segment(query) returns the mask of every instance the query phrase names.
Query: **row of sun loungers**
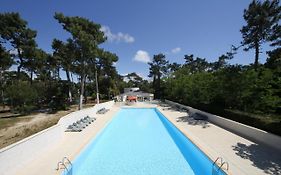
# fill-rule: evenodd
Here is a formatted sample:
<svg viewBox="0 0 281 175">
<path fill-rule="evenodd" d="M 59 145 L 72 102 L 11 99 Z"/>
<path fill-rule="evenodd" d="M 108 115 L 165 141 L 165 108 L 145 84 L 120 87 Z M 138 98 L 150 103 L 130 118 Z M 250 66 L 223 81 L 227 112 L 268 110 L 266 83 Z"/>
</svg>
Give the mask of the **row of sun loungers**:
<svg viewBox="0 0 281 175">
<path fill-rule="evenodd" d="M 66 130 L 64 131 L 67 132 L 80 132 L 90 124 L 96 120 L 96 118 L 92 118 L 88 116 L 86 117 L 85 117 L 79 120 L 68 126 Z M 102 108 L 97 111 L 97 114 L 104 114 L 109 111 L 109 109 L 103 108 Z"/>
<path fill-rule="evenodd" d="M 109 111 L 109 109 L 103 108 L 99 109 L 96 113 L 97 114 L 104 114 Z"/>
<path fill-rule="evenodd" d="M 71 125 L 68 126 L 66 130 L 66 132 L 80 132 L 90 124 L 96 120 L 96 118 L 92 118 L 88 116 L 86 117 L 85 117 L 75 122 Z"/>
<path fill-rule="evenodd" d="M 190 112 L 189 109 L 186 108 L 176 104 L 177 105 L 171 105 L 172 107 L 173 108 L 177 110 L 178 111 L 183 112 L 187 112 L 187 117 L 193 118 L 195 120 L 208 120 L 208 116 L 205 115 L 197 112 L 193 113 Z M 163 104 L 160 106 L 165 107 L 170 106 L 166 104 Z M 166 108 L 163 108 L 163 110 L 166 110 Z"/>
</svg>

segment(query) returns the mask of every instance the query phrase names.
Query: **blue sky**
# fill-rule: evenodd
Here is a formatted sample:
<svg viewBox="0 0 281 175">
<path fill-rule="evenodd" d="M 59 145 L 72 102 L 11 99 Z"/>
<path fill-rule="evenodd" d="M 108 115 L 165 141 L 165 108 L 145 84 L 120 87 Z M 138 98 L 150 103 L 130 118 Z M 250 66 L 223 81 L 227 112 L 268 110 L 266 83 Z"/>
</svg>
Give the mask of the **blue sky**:
<svg viewBox="0 0 281 175">
<path fill-rule="evenodd" d="M 237 45 L 241 42 L 242 38 L 239 30 L 244 24 L 243 11 L 251 1 L 249 0 L 214 0 L 210 1 L 182 0 L 143 0 L 139 1 L 127 0 L 78 0 L 43 1 L 1 0 L 0 12 L 19 12 L 24 19 L 28 21 L 29 27 L 38 31 L 37 42 L 40 48 L 48 52 L 52 52 L 51 43 L 54 38 L 64 40 L 70 36 L 53 17 L 55 12 L 60 12 L 70 16 L 79 16 L 87 18 L 102 25 L 105 32 L 108 36 L 109 40 L 100 46 L 119 55 L 119 60 L 116 65 L 117 69 L 120 74 L 124 74 L 132 72 L 136 72 L 145 78 L 148 74 L 148 66 L 145 62 L 152 58 L 154 54 L 165 53 L 167 58 L 171 62 L 176 62 L 183 63 L 183 55 L 188 54 L 193 54 L 199 57 L 203 57 L 210 61 L 215 61 L 220 55 L 229 51 L 232 44 Z M 231 63 L 247 64 L 254 62 L 254 56 L 253 52 L 245 52 L 241 49 Z M 265 51 L 269 49 L 266 45 L 261 56 L 261 62 L 266 61 Z"/>
</svg>

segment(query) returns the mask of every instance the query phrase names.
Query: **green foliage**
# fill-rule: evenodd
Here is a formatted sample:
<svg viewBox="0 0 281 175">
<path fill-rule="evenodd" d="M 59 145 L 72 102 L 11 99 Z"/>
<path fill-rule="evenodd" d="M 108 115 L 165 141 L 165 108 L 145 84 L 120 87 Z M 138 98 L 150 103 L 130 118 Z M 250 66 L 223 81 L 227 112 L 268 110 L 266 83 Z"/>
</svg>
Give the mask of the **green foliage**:
<svg viewBox="0 0 281 175">
<path fill-rule="evenodd" d="M 27 68 L 28 63 L 31 63 L 30 59 L 34 58 L 34 52 L 37 45 L 35 41 L 35 38 L 37 34 L 37 32 L 28 28 L 27 26 L 27 22 L 25 20 L 21 19 L 20 15 L 17 13 L 3 13 L 5 14 L 0 14 L 0 37 L 3 41 L 4 43 L 8 44 L 8 43 L 14 48 L 17 53 L 14 57 L 15 61 L 18 65 L 18 77 L 22 67 Z"/>
<path fill-rule="evenodd" d="M 279 0 L 266 0 L 262 2 L 254 0 L 250 4 L 248 8 L 244 10 L 244 14 L 243 16 L 246 22 L 246 25 L 242 27 L 241 31 L 243 39 L 242 45 L 246 46 L 243 50 L 247 51 L 254 48 L 255 50 L 255 67 L 257 68 L 258 63 L 261 44 L 265 42 L 272 42 L 272 45 L 278 45 L 280 42 L 280 37 L 281 27 L 279 21 L 281 18 L 281 8 L 279 5 Z"/>
<path fill-rule="evenodd" d="M 161 54 L 155 55 L 154 56 L 152 62 L 148 63 L 150 67 L 149 69 L 150 71 L 148 76 L 153 78 L 153 87 L 156 100 L 157 99 L 159 99 L 163 97 L 162 91 L 163 87 L 161 87 L 161 77 L 167 73 L 168 69 L 168 62 L 165 57 L 165 55 L 160 53 Z"/>
<path fill-rule="evenodd" d="M 185 62 L 185 64 L 183 66 L 185 67 L 186 73 L 190 73 L 191 74 L 193 73 L 206 71 L 209 66 L 210 68 L 210 65 L 206 60 L 205 58 L 201 58 L 197 57 L 195 60 L 193 55 L 186 55 L 184 56 Z"/>
<path fill-rule="evenodd" d="M 122 77 L 125 81 L 120 83 L 123 83 L 123 85 L 120 89 L 120 92 L 122 92 L 124 88 L 135 87 L 139 87 L 141 91 L 148 92 L 153 92 L 151 85 L 152 84 L 147 81 L 149 80 L 144 80 L 141 76 L 140 77 L 137 73 L 134 72 L 130 73 Z M 121 81 L 123 81 L 122 79 Z"/>
<path fill-rule="evenodd" d="M 11 56 L 5 49 L 1 44 L 0 46 L 0 71 L 2 72 L 10 68 L 13 62 L 13 59 L 12 61 Z"/>
<path fill-rule="evenodd" d="M 269 56 L 265 64 L 266 67 L 271 69 L 280 70 L 281 68 L 281 48 L 276 48 L 278 49 L 275 49 L 271 51 L 267 52 Z"/>
<path fill-rule="evenodd" d="M 183 66 L 171 76 L 163 80 L 165 88 L 165 98 L 203 110 L 240 122 L 260 128 L 281 135 L 281 130 L 277 127 L 281 120 L 280 116 L 281 112 L 281 72 L 280 67 L 275 67 L 275 66 L 268 68 L 269 62 L 255 70 L 253 66 L 227 65 L 217 70 L 209 71 L 210 69 L 193 73 L 190 73 L 190 66 Z M 260 117 L 253 117 L 253 114 L 258 114 Z M 276 59 L 274 58 L 269 58 L 268 60 Z M 213 63 L 209 63 L 209 65 L 213 65 Z M 232 112 L 234 111 L 241 111 L 239 112 Z M 277 55 L 271 55 L 275 57 Z M 279 116 L 279 118 L 273 116 Z"/>
<path fill-rule="evenodd" d="M 50 93 L 45 93 L 49 95 L 47 96 L 46 97 L 46 102 L 48 103 L 48 107 L 54 110 L 59 110 L 63 109 L 64 110 L 69 106 L 69 102 L 67 101 L 68 93 L 68 86 L 69 86 L 68 82 L 64 81 L 54 81 L 47 89 L 47 91 Z"/>
<path fill-rule="evenodd" d="M 33 108 L 34 110 L 34 105 L 36 101 L 36 99 L 38 95 L 36 91 L 28 82 L 24 81 L 17 81 L 7 87 L 7 96 L 9 100 L 9 102 L 11 106 L 16 111 L 23 113 L 30 112 Z"/>
<path fill-rule="evenodd" d="M 81 77 L 80 82 L 80 98 L 79 109 L 83 108 L 82 107 L 82 103 L 85 87 L 86 80 L 87 78 L 92 80 L 97 79 L 98 82 L 98 72 L 102 77 L 103 79 L 107 79 L 106 82 L 110 85 L 108 89 L 109 93 L 108 96 L 116 90 L 116 85 L 112 82 L 112 78 L 116 77 L 116 71 L 113 65 L 118 59 L 116 55 L 99 48 L 99 45 L 103 43 L 106 39 L 103 32 L 101 30 L 101 25 L 84 18 L 76 16 L 77 17 L 67 17 L 60 13 L 56 13 L 54 17 L 63 27 L 67 31 L 71 34 L 72 38 L 68 39 L 68 43 L 63 43 L 55 39 L 53 43 L 53 47 L 55 50 L 55 56 L 59 58 L 63 63 L 68 63 L 63 65 L 65 69 L 69 68 L 75 73 Z M 66 62 L 66 59 L 69 59 L 69 56 L 71 56 L 70 62 Z M 71 68 L 68 66 L 72 64 Z"/>
<path fill-rule="evenodd" d="M 166 87 L 165 94 L 168 99 L 175 99 L 180 102 L 194 106 L 197 106 L 201 104 L 207 104 L 230 109 L 237 109 L 250 112 L 258 112 L 260 111 L 270 113 L 276 113 L 281 104 L 280 91 L 280 77 L 271 70 L 266 68 L 260 68 L 257 73 L 252 67 L 244 67 L 237 65 L 233 66 L 229 66 L 214 72 L 202 72 L 186 75 L 185 73 L 187 68 L 184 67 L 180 70 L 176 72 L 174 77 L 168 79 L 165 85 Z"/>
</svg>

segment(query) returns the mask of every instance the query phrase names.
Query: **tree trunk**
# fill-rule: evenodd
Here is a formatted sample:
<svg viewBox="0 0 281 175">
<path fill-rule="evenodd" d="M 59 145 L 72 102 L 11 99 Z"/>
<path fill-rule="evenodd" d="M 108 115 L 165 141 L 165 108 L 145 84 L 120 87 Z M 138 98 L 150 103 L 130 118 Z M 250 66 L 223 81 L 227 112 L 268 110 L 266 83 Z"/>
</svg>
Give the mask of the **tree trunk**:
<svg viewBox="0 0 281 175">
<path fill-rule="evenodd" d="M 23 66 L 19 65 L 17 68 L 17 78 L 19 81 L 20 77 L 21 67 Z"/>
<path fill-rule="evenodd" d="M 85 104 L 87 104 L 87 95 L 86 92 L 87 94 L 86 90 L 86 86 L 87 80 L 86 82 L 87 78 L 85 76 L 84 87 L 84 94 Z"/>
<path fill-rule="evenodd" d="M 4 110 L 5 108 L 4 95 L 4 89 L 1 90 L 1 95 L 3 108 Z"/>
<path fill-rule="evenodd" d="M 23 62 L 23 59 L 19 49 L 17 49 L 18 55 L 19 61 L 20 59 L 19 66 L 17 68 L 17 78 L 19 81 L 20 77 L 20 74 Z"/>
<path fill-rule="evenodd" d="M 2 71 L 0 71 L 0 75 L 1 89 L 1 102 L 2 100 L 3 109 L 5 109 L 4 96 L 4 84 L 2 76 L 3 78 L 2 74 Z"/>
<path fill-rule="evenodd" d="M 157 95 L 156 94 L 157 90 L 156 92 L 156 75 L 153 75 L 153 86 L 155 98 L 156 98 Z"/>
<path fill-rule="evenodd" d="M 32 86 L 33 80 L 33 71 L 31 71 L 30 74 L 30 83 Z"/>
<path fill-rule="evenodd" d="M 96 89 L 96 94 L 97 104 L 99 104 L 99 94 L 98 81 L 97 70 L 96 68 L 95 75 Z"/>
<path fill-rule="evenodd" d="M 160 79 L 161 77 L 159 73 L 157 76 L 157 86 L 156 84 L 157 88 L 157 98 L 160 99 Z"/>
<path fill-rule="evenodd" d="M 260 46 L 258 42 L 255 42 L 255 59 L 254 66 L 255 70 L 257 70 L 259 62 L 258 63 L 259 59 L 259 50 Z"/>
<path fill-rule="evenodd" d="M 85 78 L 85 74 L 82 74 L 81 78 L 80 91 L 80 95 L 79 106 L 79 110 L 83 109 L 82 108 L 83 102 L 84 86 Z"/>
<path fill-rule="evenodd" d="M 60 71 L 59 73 L 60 69 L 61 68 L 57 67 L 57 77 L 59 81 L 60 79 Z"/>
<path fill-rule="evenodd" d="M 71 85 L 70 74 L 68 70 L 65 70 L 68 83 L 68 91 L 69 101 L 70 103 L 74 100 L 72 100 Z"/>
</svg>

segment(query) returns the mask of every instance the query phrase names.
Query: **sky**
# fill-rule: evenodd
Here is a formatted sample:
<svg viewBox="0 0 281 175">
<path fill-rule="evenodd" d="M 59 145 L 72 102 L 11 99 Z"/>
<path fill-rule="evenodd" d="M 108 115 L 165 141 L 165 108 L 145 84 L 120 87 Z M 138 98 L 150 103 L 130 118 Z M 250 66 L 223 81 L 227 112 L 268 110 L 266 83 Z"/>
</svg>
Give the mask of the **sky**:
<svg viewBox="0 0 281 175">
<path fill-rule="evenodd" d="M 194 54 L 194 56 L 205 58 L 209 61 L 215 61 L 221 55 L 229 51 L 232 45 L 238 46 L 242 40 L 240 30 L 245 23 L 243 17 L 243 10 L 249 6 L 250 0 L 214 0 L 210 1 L 196 0 L 124 0 L 63 0 L 56 1 L 30 0 L 1 0 L 0 12 L 19 12 L 22 18 L 26 20 L 30 28 L 38 32 L 36 40 L 39 47 L 52 54 L 52 49 L 51 44 L 54 38 L 65 41 L 70 36 L 53 17 L 55 12 L 61 12 L 65 15 L 70 16 L 79 16 L 87 18 L 102 25 L 102 30 L 106 35 L 108 39 L 101 47 L 118 55 L 119 59 L 115 66 L 121 75 L 133 72 L 137 73 L 146 79 L 149 72 L 149 67 L 147 63 L 152 59 L 154 54 L 164 53 L 170 62 L 184 63 L 184 54 Z M 248 64 L 254 62 L 254 51 L 244 52 L 241 48 L 230 63 L 233 64 Z M 266 58 L 265 52 L 270 49 L 269 46 L 264 46 L 261 55 L 261 62 L 265 62 Z"/>
</svg>

